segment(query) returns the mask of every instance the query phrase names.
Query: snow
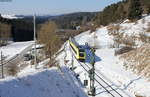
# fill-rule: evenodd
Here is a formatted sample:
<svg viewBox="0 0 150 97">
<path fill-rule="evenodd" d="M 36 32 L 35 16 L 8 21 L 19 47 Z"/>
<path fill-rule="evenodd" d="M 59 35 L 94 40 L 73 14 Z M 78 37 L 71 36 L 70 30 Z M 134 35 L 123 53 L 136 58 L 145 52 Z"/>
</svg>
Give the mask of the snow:
<svg viewBox="0 0 150 97">
<path fill-rule="evenodd" d="M 24 18 L 22 17 L 16 17 L 15 15 L 11 14 L 2 14 L 0 15 L 4 18 L 11 19 L 15 19 Z"/>
<path fill-rule="evenodd" d="M 138 35 L 138 34 L 146 31 L 146 30 L 149 26 L 150 20 L 150 16 L 146 16 L 148 17 L 145 17 L 141 19 L 136 22 L 132 23 L 123 23 L 119 25 L 122 27 L 120 31 L 121 32 L 123 32 L 127 34 L 128 35 Z"/>
<path fill-rule="evenodd" d="M 75 37 L 76 41 L 81 45 L 85 45 L 87 43 L 91 46 L 98 46 L 95 48 L 97 48 L 95 53 L 96 55 L 96 62 L 95 64 L 96 72 L 105 79 L 105 81 L 109 83 L 113 88 L 118 90 L 122 95 L 125 95 L 122 97 L 132 97 L 139 96 L 150 97 L 150 82 L 147 80 L 150 80 L 142 77 L 142 76 L 134 74 L 132 71 L 128 70 L 125 69 L 123 65 L 124 65 L 122 60 L 119 59 L 119 56 L 115 56 L 115 48 L 112 48 L 110 47 L 114 44 L 113 37 L 108 35 L 107 25 L 106 27 L 102 27 L 98 29 L 94 32 L 88 31 L 82 33 L 76 36 Z M 126 35 L 132 35 L 137 36 L 141 33 L 146 32 L 149 27 L 150 20 L 150 16 L 148 16 L 141 19 L 139 20 L 135 23 L 128 23 L 127 24 L 128 20 L 120 24 L 121 28 L 119 32 L 123 33 Z M 69 66 L 67 67 L 71 67 L 72 54 L 69 48 L 69 46 L 67 43 L 66 47 L 68 47 L 64 50 L 67 50 L 61 54 L 58 59 L 59 61 L 60 59 L 60 64 L 64 65 L 63 59 L 68 60 L 67 64 L 65 64 Z M 74 65 L 77 68 L 74 70 L 78 75 L 79 73 L 79 77 L 81 80 L 82 84 L 85 79 L 88 79 L 89 81 L 88 75 L 86 72 L 77 61 L 73 61 Z M 96 92 L 99 94 L 95 96 L 98 97 L 109 97 L 108 93 L 104 92 L 101 91 L 103 91 L 101 87 L 96 83 Z M 84 89 L 86 91 L 90 88 L 88 87 Z M 140 44 L 140 41 L 138 41 L 138 44 Z M 62 58 L 65 56 L 67 58 Z M 88 57 L 87 55 L 87 59 L 89 59 Z M 88 62 L 85 63 L 89 64 Z M 66 53 L 67 55 L 67 56 L 65 55 Z M 94 38 L 95 36 L 95 40 Z"/>
<path fill-rule="evenodd" d="M 96 52 L 96 56 L 97 54 L 102 60 L 101 62 L 97 62 L 96 64 L 96 68 L 101 68 L 98 71 L 105 75 L 106 77 L 110 79 L 118 86 L 120 86 L 121 89 L 128 89 L 129 91 L 134 93 L 137 94 L 148 97 L 150 96 L 149 94 L 150 90 L 150 82 L 147 81 L 143 78 L 134 74 L 130 71 L 126 71 L 118 58 L 114 56 L 114 50 L 112 49 L 105 49 L 101 50 L 97 50 Z"/>
<path fill-rule="evenodd" d="M 70 70 L 64 67 L 62 67 L 62 71 L 64 72 L 61 72 L 57 69 L 55 68 L 43 70 L 33 70 L 28 69 L 28 71 L 31 71 L 27 73 L 27 72 L 23 75 L 16 78 L 8 78 L 4 80 L 0 80 L 0 96 L 3 97 L 87 97 L 87 96 L 82 90 L 79 86 L 77 80 L 75 80 L 74 75 L 73 77 L 70 71 Z"/>
<path fill-rule="evenodd" d="M 72 71 L 70 71 L 70 69 L 65 66 L 63 66 L 60 68 L 59 69 L 55 67 L 49 69 L 45 67 L 45 63 L 46 65 L 49 61 L 49 59 L 47 59 L 37 64 L 37 68 L 36 70 L 34 65 L 29 65 L 19 72 L 16 77 L 11 77 L 9 76 L 4 79 L 0 79 L 0 96 L 3 97 L 87 97 L 87 96 L 83 90 L 83 89 L 78 79 L 77 79 Z M 0 49 L 3 50 L 5 57 L 7 54 L 8 58 L 9 58 L 15 55 L 20 54 L 24 51 L 24 49 L 28 48 L 32 49 L 33 41 L 28 41 L 30 42 L 18 42 L 12 43 L 4 47 L 1 47 Z"/>
<path fill-rule="evenodd" d="M 89 90 L 89 86 L 82 86 L 85 79 L 89 80 L 88 74 L 81 65 L 86 65 L 83 63 L 79 63 L 73 56 L 68 43 L 66 42 L 61 49 L 64 49 L 64 51 L 60 53 L 57 59 L 60 65 L 60 69 L 53 68 L 49 69 L 44 69 L 43 64 L 47 63 L 47 60 L 43 61 L 39 66 L 38 70 L 34 69 L 35 68 L 28 66 L 18 74 L 18 77 L 14 78 L 10 77 L 5 79 L 0 80 L 0 96 L 5 97 L 88 97 L 85 93 Z M 96 48 L 95 56 L 96 60 L 95 67 L 95 72 L 102 78 L 114 89 L 118 92 L 124 97 L 132 97 L 139 96 L 150 97 L 150 82 L 145 78 L 139 75 L 137 75 L 130 71 L 125 69 L 123 65 L 123 61 L 120 60 L 119 57 L 114 55 L 116 49 L 110 47 L 114 44 L 113 37 L 108 34 L 107 26 L 105 27 L 98 28 L 95 32 L 87 31 L 76 36 L 75 37 L 76 41 L 81 45 L 85 45 L 87 42 L 91 46 Z M 128 23 L 128 20 L 120 24 L 121 28 L 119 32 L 123 32 L 127 35 L 138 35 L 143 32 L 145 32 L 148 27 L 150 20 L 150 15 L 140 20 L 135 23 Z M 0 48 L 4 52 L 5 56 L 9 57 L 16 54 L 20 52 L 21 48 L 22 49 L 28 45 L 29 47 L 29 43 L 20 43 L 14 43 L 4 47 Z M 94 97 L 111 97 L 111 95 L 106 92 L 97 82 L 95 82 L 96 92 L 97 95 Z M 86 64 L 91 68 L 90 62 L 91 60 L 91 54 L 90 50 L 86 49 L 87 56 L 86 60 Z M 97 80 L 112 93 L 117 97 L 119 97 L 111 88 L 106 85 L 96 76 Z M 73 66 L 76 68 L 72 72 L 69 68 Z M 76 77 L 77 74 L 79 74 L 79 78 Z M 17 46 L 19 49 L 18 51 Z"/>
<path fill-rule="evenodd" d="M 83 44 L 87 43 L 91 46 L 94 46 L 94 42 L 96 42 L 95 45 L 96 46 L 99 48 L 101 47 L 106 48 L 107 46 L 111 46 L 112 43 L 113 45 L 113 41 L 111 36 L 110 36 L 106 33 L 104 32 L 107 32 L 107 28 L 105 27 L 102 28 L 97 30 L 97 32 L 90 33 L 90 31 L 85 32 L 82 34 L 75 37 L 81 45 L 85 45 Z M 96 37 L 96 39 L 93 38 Z"/>
<path fill-rule="evenodd" d="M 7 60 L 20 53 L 25 49 L 33 45 L 34 42 L 32 41 L 29 41 L 25 42 L 13 42 L 8 45 L 0 47 L 0 51 L 2 52 L 3 56 L 7 57 L 7 59 L 5 60 Z"/>
</svg>

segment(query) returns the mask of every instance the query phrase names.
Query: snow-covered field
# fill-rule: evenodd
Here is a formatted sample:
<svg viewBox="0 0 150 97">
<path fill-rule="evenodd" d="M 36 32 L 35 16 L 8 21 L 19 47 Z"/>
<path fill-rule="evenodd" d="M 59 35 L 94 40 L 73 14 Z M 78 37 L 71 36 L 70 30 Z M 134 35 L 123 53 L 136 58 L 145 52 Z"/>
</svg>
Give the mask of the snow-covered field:
<svg viewBox="0 0 150 97">
<path fill-rule="evenodd" d="M 29 41 L 27 42 L 15 42 L 11 43 L 8 45 L 0 47 L 0 51 L 2 52 L 3 56 L 7 57 L 6 58 L 6 60 L 7 60 L 18 54 L 19 54 L 25 49 L 28 47 L 32 46 L 34 42 L 33 41 Z"/>
</svg>

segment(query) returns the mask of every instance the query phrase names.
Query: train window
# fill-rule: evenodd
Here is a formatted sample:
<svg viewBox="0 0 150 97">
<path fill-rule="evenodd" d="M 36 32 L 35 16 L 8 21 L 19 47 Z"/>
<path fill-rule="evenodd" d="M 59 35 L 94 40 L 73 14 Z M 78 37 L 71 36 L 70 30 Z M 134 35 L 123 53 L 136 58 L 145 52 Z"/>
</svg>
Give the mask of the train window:
<svg viewBox="0 0 150 97">
<path fill-rule="evenodd" d="M 79 49 L 79 52 L 84 52 L 84 49 Z"/>
<path fill-rule="evenodd" d="M 82 48 L 82 46 L 78 46 L 78 48 Z"/>
<path fill-rule="evenodd" d="M 80 58 L 81 57 L 84 57 L 84 53 L 79 53 Z"/>
</svg>

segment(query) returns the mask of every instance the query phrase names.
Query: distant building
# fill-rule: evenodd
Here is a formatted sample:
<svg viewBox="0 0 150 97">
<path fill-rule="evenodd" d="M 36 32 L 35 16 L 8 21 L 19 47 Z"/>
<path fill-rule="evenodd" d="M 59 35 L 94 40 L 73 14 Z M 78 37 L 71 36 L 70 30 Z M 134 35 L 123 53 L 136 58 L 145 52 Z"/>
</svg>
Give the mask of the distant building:
<svg viewBox="0 0 150 97">
<path fill-rule="evenodd" d="M 80 26 L 78 26 L 77 25 L 76 30 L 79 30 L 80 28 Z"/>
</svg>

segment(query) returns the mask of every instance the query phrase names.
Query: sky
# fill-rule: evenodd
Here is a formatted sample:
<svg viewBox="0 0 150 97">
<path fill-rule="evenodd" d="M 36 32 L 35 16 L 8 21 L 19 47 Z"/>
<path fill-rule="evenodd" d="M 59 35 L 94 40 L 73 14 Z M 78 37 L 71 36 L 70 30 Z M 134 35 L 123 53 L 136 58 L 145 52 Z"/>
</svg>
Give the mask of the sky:
<svg viewBox="0 0 150 97">
<path fill-rule="evenodd" d="M 26 15 L 38 14 L 41 15 L 54 15 L 66 13 L 79 12 L 92 12 L 99 11 L 103 10 L 103 8 L 110 4 L 115 3 L 122 0 L 10 0 L 10 2 L 1 2 L 1 0 L 0 1 L 0 13 L 3 14 L 9 14 Z"/>
</svg>

